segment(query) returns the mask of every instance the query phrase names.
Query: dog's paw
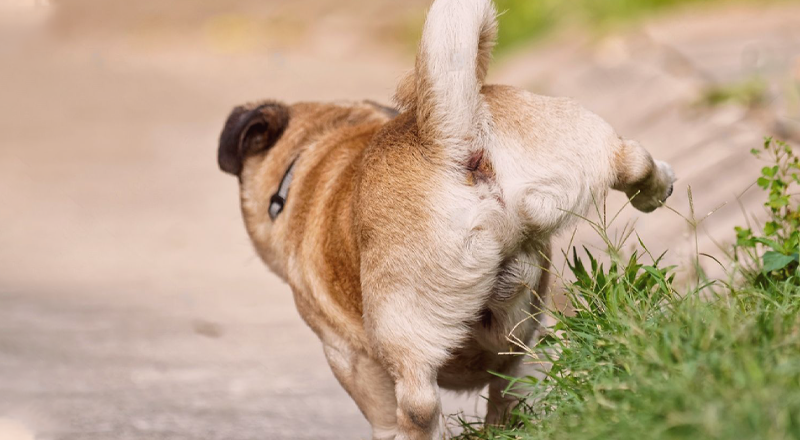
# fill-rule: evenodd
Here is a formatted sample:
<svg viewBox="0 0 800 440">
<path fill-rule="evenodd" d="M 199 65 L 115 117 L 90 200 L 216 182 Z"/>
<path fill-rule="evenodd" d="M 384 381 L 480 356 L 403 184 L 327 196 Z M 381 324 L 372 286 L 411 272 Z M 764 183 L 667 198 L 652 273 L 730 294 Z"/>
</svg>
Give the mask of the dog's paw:
<svg viewBox="0 0 800 440">
<path fill-rule="evenodd" d="M 671 166 L 665 162 L 656 160 L 655 162 L 658 172 L 661 176 L 661 180 L 665 189 L 663 193 L 663 197 L 661 200 L 662 203 L 666 201 L 673 193 L 675 178 L 674 172 Z"/>
<path fill-rule="evenodd" d="M 664 202 L 672 195 L 675 181 L 675 176 L 671 166 L 665 162 L 656 160 L 651 176 L 636 190 L 638 190 L 631 200 L 631 202 L 636 209 L 648 213 L 663 205 Z"/>
</svg>

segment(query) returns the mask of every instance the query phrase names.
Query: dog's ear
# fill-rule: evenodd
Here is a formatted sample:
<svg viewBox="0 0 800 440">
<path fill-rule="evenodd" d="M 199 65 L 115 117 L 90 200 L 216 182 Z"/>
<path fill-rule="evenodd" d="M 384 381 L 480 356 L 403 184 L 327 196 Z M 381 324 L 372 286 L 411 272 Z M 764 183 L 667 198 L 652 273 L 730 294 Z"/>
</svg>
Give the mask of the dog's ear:
<svg viewBox="0 0 800 440">
<path fill-rule="evenodd" d="M 263 151 L 272 147 L 282 135 L 289 121 L 289 110 L 286 105 L 274 102 L 268 102 L 254 106 L 243 106 L 237 107 L 232 111 L 225 124 L 219 140 L 218 159 L 219 167 L 226 172 L 238 176 L 241 172 L 243 163 L 247 156 Z"/>
</svg>

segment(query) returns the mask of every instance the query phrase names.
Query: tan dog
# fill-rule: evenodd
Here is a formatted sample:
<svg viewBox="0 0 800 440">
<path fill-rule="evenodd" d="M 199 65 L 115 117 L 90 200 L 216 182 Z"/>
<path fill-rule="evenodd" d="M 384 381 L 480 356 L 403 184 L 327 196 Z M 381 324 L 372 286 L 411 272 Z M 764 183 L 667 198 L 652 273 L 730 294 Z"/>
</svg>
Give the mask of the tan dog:
<svg viewBox="0 0 800 440">
<path fill-rule="evenodd" d="M 529 313 L 537 313 L 547 287 L 546 265 L 551 237 L 568 226 L 576 213 L 586 212 L 594 197 L 604 197 L 609 187 L 633 196 L 633 206 L 649 213 L 670 195 L 674 175 L 668 165 L 655 161 L 638 143 L 621 139 L 607 123 L 568 99 L 542 97 L 512 87 L 483 85 L 496 32 L 495 10 L 489 0 L 436 0 L 428 15 L 414 72 L 398 87 L 397 98 L 401 113 L 371 103 L 286 105 L 269 101 L 236 108 L 228 119 L 220 139 L 219 160 L 222 169 L 239 177 L 241 205 L 246 227 L 262 260 L 291 286 L 300 315 L 321 339 L 332 371 L 371 423 L 375 439 L 429 439 L 441 436 L 439 387 L 471 391 L 489 385 L 488 423 L 499 422 L 515 400 L 501 395 L 505 384 L 487 371 L 522 375 L 519 357 L 497 355 L 509 349 L 508 333 L 530 342 L 538 324 L 529 319 L 515 328 Z"/>
</svg>

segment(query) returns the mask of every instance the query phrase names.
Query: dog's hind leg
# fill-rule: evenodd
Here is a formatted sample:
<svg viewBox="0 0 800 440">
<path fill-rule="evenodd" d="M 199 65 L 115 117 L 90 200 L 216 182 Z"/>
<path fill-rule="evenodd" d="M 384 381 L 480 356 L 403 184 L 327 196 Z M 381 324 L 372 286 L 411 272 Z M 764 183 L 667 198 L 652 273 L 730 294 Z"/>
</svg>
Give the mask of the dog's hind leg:
<svg viewBox="0 0 800 440">
<path fill-rule="evenodd" d="M 661 206 L 666 199 L 671 195 L 675 178 L 672 169 L 667 163 L 654 160 L 646 149 L 637 142 L 629 140 L 622 140 L 620 145 L 616 151 L 614 165 L 616 174 L 613 189 L 625 192 L 634 207 L 643 212 L 650 212 Z"/>
<path fill-rule="evenodd" d="M 372 427 L 372 440 L 390 440 L 395 439 L 397 429 L 395 387 L 394 382 L 391 377 L 381 364 L 369 357 L 367 353 L 361 352 L 342 345 L 324 344 L 324 353 L 335 376 L 358 406 Z"/>
<path fill-rule="evenodd" d="M 523 383 L 510 384 L 508 380 L 503 377 L 495 376 L 490 380 L 488 389 L 487 410 L 485 421 L 485 426 L 501 425 L 508 420 L 520 400 L 516 396 L 528 394 L 527 385 Z M 520 353 L 513 357 L 511 362 L 498 372 L 507 377 L 521 378 L 532 377 L 543 381 L 552 365 L 547 360 L 548 356 L 543 356 L 538 360 Z M 540 310 L 550 287 L 550 269 L 548 264 L 544 262 L 544 268 L 535 291 L 536 296 L 543 299 L 533 309 L 534 313 Z M 522 340 L 526 346 L 533 347 L 542 334 L 549 331 L 539 320 L 542 316 L 536 317 L 537 327 L 528 337 Z M 548 251 L 546 260 L 550 260 L 552 253 Z M 543 349 L 536 348 L 537 353 Z"/>
<path fill-rule="evenodd" d="M 509 381 L 500 377 L 494 377 L 490 380 L 488 389 L 487 410 L 485 418 L 485 426 L 501 425 L 506 421 L 519 401 L 515 394 L 525 390 L 517 390 L 513 388 L 507 391 Z M 513 377 L 523 377 L 527 375 L 531 375 L 531 372 L 527 372 L 520 368 L 522 359 L 518 358 L 508 370 L 499 373 Z"/>
<path fill-rule="evenodd" d="M 429 440 L 441 438 L 442 429 L 441 406 L 438 379 L 439 369 L 463 340 L 468 329 L 463 323 L 467 321 L 465 314 L 477 314 L 478 308 L 471 304 L 468 297 L 470 292 L 452 292 L 441 290 L 421 292 L 418 287 L 408 287 L 423 285 L 425 281 L 409 282 L 404 289 L 387 280 L 399 277 L 398 273 L 384 273 L 381 277 L 380 289 L 374 289 L 375 283 L 365 284 L 365 323 L 370 332 L 370 338 L 380 354 L 381 360 L 394 379 L 397 404 L 397 440 Z"/>
<path fill-rule="evenodd" d="M 438 439 L 442 437 L 441 403 L 437 381 L 437 371 L 433 365 L 415 364 L 405 360 L 396 373 L 396 382 L 398 434 L 395 440 L 427 440 Z"/>
</svg>

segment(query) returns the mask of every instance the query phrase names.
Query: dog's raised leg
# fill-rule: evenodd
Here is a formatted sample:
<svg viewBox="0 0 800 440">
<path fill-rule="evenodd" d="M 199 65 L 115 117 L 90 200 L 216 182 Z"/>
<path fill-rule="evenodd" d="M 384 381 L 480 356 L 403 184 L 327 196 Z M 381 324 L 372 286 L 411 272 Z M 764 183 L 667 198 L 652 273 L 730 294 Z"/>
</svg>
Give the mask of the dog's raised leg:
<svg viewBox="0 0 800 440">
<path fill-rule="evenodd" d="M 615 162 L 616 180 L 613 185 L 613 189 L 625 192 L 631 200 L 632 205 L 637 209 L 644 212 L 650 212 L 661 206 L 672 193 L 675 178 L 672 169 L 667 163 L 653 160 L 650 154 L 637 141 L 623 140 L 615 155 Z"/>
<path fill-rule="evenodd" d="M 395 439 L 397 428 L 395 386 L 391 377 L 380 363 L 372 359 L 365 353 L 354 350 L 343 344 L 329 344 L 324 344 L 324 353 L 335 376 L 358 406 L 372 427 L 372 440 L 390 440 Z"/>
</svg>

